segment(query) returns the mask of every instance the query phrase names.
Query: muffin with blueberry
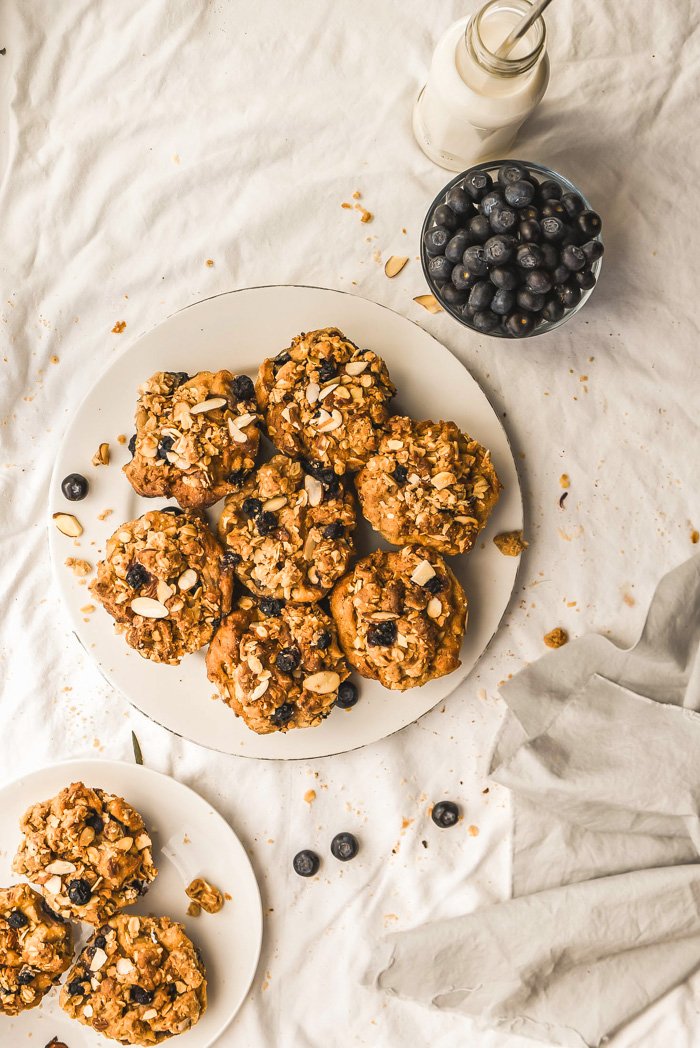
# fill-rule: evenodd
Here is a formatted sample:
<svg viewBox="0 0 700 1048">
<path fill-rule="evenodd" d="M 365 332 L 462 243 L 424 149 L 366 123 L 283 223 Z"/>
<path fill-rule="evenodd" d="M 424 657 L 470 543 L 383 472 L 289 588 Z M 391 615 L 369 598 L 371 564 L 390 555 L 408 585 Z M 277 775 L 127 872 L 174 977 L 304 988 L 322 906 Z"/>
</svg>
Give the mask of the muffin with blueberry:
<svg viewBox="0 0 700 1048">
<path fill-rule="evenodd" d="M 221 617 L 230 611 L 233 585 L 233 567 L 204 519 L 196 512 L 151 511 L 139 518 L 121 525 L 108 541 L 105 558 L 98 563 L 96 576 L 89 589 L 115 620 L 117 632 L 122 634 L 128 644 L 149 660 L 176 665 L 187 654 L 198 650 L 208 643 Z"/>
<path fill-rule="evenodd" d="M 107 1037 L 127 1045 L 154 1045 L 191 1029 L 205 1013 L 207 1005 L 207 987 L 205 966 L 198 950 L 185 933 L 183 926 L 165 917 L 150 917 L 121 914 L 113 917 L 97 930 L 81 952 L 61 989 L 60 1004 L 69 1016 Z"/>
<path fill-rule="evenodd" d="M 331 597 L 331 606 L 341 645 L 349 662 L 363 676 L 377 680 L 386 688 L 403 691 L 450 673 L 460 665 L 459 652 L 466 625 L 467 599 L 460 583 L 439 554 L 425 547 L 413 545 L 393 552 L 378 550 L 356 563 L 352 571 L 337 584 Z"/>
<path fill-rule="evenodd" d="M 0 889 L 0 1014 L 13 1016 L 39 1005 L 44 997 L 70 965 L 73 953 L 72 928 L 49 908 L 43 898 L 26 883 Z"/>
<path fill-rule="evenodd" d="M 394 416 L 388 422 L 376 453 L 356 477 L 356 485 L 363 513 L 374 529 L 392 544 L 401 545 L 415 542 L 445 554 L 458 554 L 471 550 L 498 499 L 501 487 L 488 450 L 458 428 L 454 422 L 415 421 L 405 416 Z"/>
<path fill-rule="evenodd" d="M 255 733 L 262 734 L 318 725 L 330 712 L 350 672 L 337 640 L 336 630 L 330 617 L 316 604 L 290 604 L 281 599 L 244 597 L 239 602 L 237 609 L 223 621 L 214 638 L 207 655 L 208 678 L 216 684 L 220 696 Z"/>
<path fill-rule="evenodd" d="M 157 874 L 153 861 L 151 839 L 141 816 L 122 798 L 77 782 L 62 790 L 53 798 L 38 803 L 29 808 L 19 823 L 24 836 L 13 862 L 13 869 L 37 886 L 50 908 L 65 919 L 74 919 L 97 925 L 116 912 L 133 903 L 145 893 Z"/>
<path fill-rule="evenodd" d="M 288 456 L 306 458 L 317 470 L 329 468 L 339 475 L 358 470 L 376 450 L 379 432 L 389 415 L 389 402 L 396 392 L 383 360 L 370 350 L 357 348 L 338 328 L 325 328 L 296 336 L 289 347 L 273 358 L 266 359 L 260 367 L 256 384 L 256 391 L 270 438 L 279 450 Z"/>
<path fill-rule="evenodd" d="M 219 523 L 220 537 L 235 561 L 235 571 L 242 584 L 256 594 L 300 602 L 311 602 L 321 598 L 347 570 L 354 551 L 353 533 L 356 522 L 354 497 L 335 476 L 326 484 L 303 469 L 302 463 L 278 454 L 266 463 L 236 492 L 227 498 Z"/>
<path fill-rule="evenodd" d="M 234 376 L 227 370 L 215 372 L 200 372 L 192 377 L 180 372 L 157 372 L 140 387 L 136 413 L 136 431 L 129 445 L 133 458 L 123 469 L 135 492 L 146 497 L 174 497 L 182 507 L 206 508 L 237 488 L 254 466 L 259 444 L 258 413 L 253 382 L 247 375 Z"/>
</svg>

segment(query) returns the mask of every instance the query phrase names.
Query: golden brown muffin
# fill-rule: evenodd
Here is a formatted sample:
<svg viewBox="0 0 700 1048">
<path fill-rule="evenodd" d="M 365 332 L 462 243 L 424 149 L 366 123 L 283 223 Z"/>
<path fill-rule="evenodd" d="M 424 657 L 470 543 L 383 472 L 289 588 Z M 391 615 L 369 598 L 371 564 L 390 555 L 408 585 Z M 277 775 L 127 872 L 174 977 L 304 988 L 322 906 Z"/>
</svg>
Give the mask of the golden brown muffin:
<svg viewBox="0 0 700 1048">
<path fill-rule="evenodd" d="M 398 551 L 387 552 L 379 550 L 361 560 L 336 586 L 331 597 L 331 610 L 338 629 L 340 643 L 349 662 L 363 676 L 378 680 L 386 688 L 403 691 L 452 672 L 460 665 L 459 652 L 466 624 L 467 600 L 461 585 L 438 553 L 421 546 L 408 546 Z"/>
<path fill-rule="evenodd" d="M 116 629 L 145 659 L 177 665 L 184 655 L 198 650 L 208 642 L 220 620 L 231 608 L 234 569 L 227 561 L 223 550 L 203 519 L 195 512 L 150 511 L 138 519 L 121 525 L 107 543 L 106 558 L 97 564 L 97 574 L 89 589 L 116 621 Z"/>
<path fill-rule="evenodd" d="M 487 450 L 463 432 L 452 422 L 415 421 L 407 417 L 395 416 L 388 421 L 376 455 L 371 458 L 356 478 L 356 485 L 363 513 L 372 526 L 394 545 L 416 542 L 445 554 L 459 554 L 471 549 L 498 499 L 501 486 Z"/>
<path fill-rule="evenodd" d="M 12 1016 L 39 1005 L 46 994 L 70 965 L 73 952 L 72 928 L 50 910 L 43 898 L 26 883 L 0 889 L 0 1014 Z"/>
<path fill-rule="evenodd" d="M 133 457 L 123 470 L 137 494 L 148 497 L 175 497 L 182 507 L 203 508 L 212 505 L 237 487 L 254 466 L 259 444 L 258 413 L 252 380 L 246 375 L 234 376 L 228 371 L 211 372 L 203 371 L 190 378 L 184 373 L 158 372 L 140 387 L 136 413 L 136 432 L 130 444 Z"/>
<path fill-rule="evenodd" d="M 260 367 L 256 384 L 256 392 L 270 438 L 278 449 L 288 456 L 306 458 L 315 469 L 332 468 L 337 475 L 358 470 L 376 450 L 378 431 L 388 417 L 388 405 L 395 392 L 384 361 L 370 350 L 361 350 L 337 328 L 327 328 L 296 336 L 290 347 L 274 358 L 266 359 Z"/>
<path fill-rule="evenodd" d="M 73 1018 L 121 1044 L 150 1046 L 187 1031 L 199 1021 L 207 1007 L 206 972 L 200 953 L 185 933 L 183 926 L 165 917 L 158 918 L 121 914 L 113 917 L 95 932 L 72 968 L 61 992 L 60 1006 Z"/>
<path fill-rule="evenodd" d="M 316 604 L 292 604 L 266 596 L 258 601 L 245 596 L 216 632 L 207 656 L 208 677 L 216 684 L 222 699 L 258 734 L 315 726 L 327 716 L 336 700 L 339 686 L 351 674 L 338 644 L 335 627 L 329 616 Z"/>
<path fill-rule="evenodd" d="M 157 874 L 152 855 L 152 842 L 141 816 L 122 798 L 77 782 L 62 790 L 56 797 L 32 805 L 19 822 L 24 837 L 13 862 L 15 872 L 25 875 L 38 886 L 49 906 L 62 917 L 98 924 L 119 910 L 132 904 L 145 893 Z"/>
</svg>

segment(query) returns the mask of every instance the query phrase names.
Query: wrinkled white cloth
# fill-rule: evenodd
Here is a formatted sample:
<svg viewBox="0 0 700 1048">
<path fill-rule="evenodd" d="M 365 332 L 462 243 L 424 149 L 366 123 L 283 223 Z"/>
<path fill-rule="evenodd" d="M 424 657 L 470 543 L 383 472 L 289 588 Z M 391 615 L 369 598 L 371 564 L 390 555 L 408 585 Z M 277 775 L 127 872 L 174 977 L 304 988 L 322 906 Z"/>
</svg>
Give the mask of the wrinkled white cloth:
<svg viewBox="0 0 700 1048">
<path fill-rule="evenodd" d="M 506 788 L 488 783 L 488 760 L 504 711 L 496 685 L 542 653 L 542 634 L 559 624 L 576 634 L 613 631 L 617 644 L 632 643 L 657 578 L 692 552 L 690 534 L 700 523 L 697 476 L 698 376 L 694 212 L 697 178 L 696 95 L 700 42 L 698 5 L 647 0 L 587 4 L 558 0 L 548 17 L 552 77 L 546 98 L 516 147 L 517 155 L 553 166 L 577 181 L 604 215 L 606 252 L 600 286 L 581 315 L 553 334 L 516 345 L 474 336 L 443 315 L 430 316 L 411 300 L 426 290 L 416 256 L 424 210 L 450 175 L 429 163 L 412 141 L 409 116 L 436 42 L 446 26 L 476 3 L 360 0 L 333 3 L 225 0 L 5 0 L 0 11 L 0 310 L 0 684 L 0 780 L 59 758 L 89 755 L 130 759 L 130 729 L 137 731 L 147 764 L 194 786 L 228 817 L 250 853 L 263 889 L 267 932 L 257 981 L 223 1045 L 317 1048 L 328 1045 L 523 1048 L 531 1043 L 513 1034 L 476 1030 L 469 1020 L 389 999 L 358 986 L 369 945 L 386 932 L 480 908 L 509 894 L 509 802 Z M 504 419 L 521 469 L 530 544 L 503 628 L 467 682 L 445 704 L 399 735 L 362 751 L 320 761 L 274 764 L 221 757 L 166 734 L 112 691 L 74 640 L 51 581 L 45 533 L 48 484 L 55 448 L 80 399 L 111 359 L 143 332 L 190 302 L 234 288 L 280 281 L 342 288 L 389 305 L 429 329 L 471 369 Z M 614 1048 L 698 1045 L 700 981 L 692 980 L 652 1007 L 614 1039 Z M 338 868 L 327 852 L 333 833 L 356 830 L 363 847 L 356 861 Z M 301 846 L 317 847 L 325 863 L 317 881 L 303 882 L 291 872 L 291 856 Z M 438 831 L 427 814 L 431 801 L 458 800 L 466 817 L 456 830 Z M 356 189 L 375 218 L 367 225 L 341 206 Z M 381 264 L 392 253 L 411 257 L 399 278 L 387 280 Z M 572 480 L 560 509 L 562 473 Z M 440 381 L 427 360 L 424 381 Z"/>
<path fill-rule="evenodd" d="M 492 760 L 492 776 L 514 794 L 513 899 L 456 919 L 434 923 L 392 937 L 381 947 L 370 971 L 370 984 L 441 1009 L 454 1009 L 497 1027 L 570 1048 L 596 1048 L 610 1034 L 700 967 L 700 715 L 697 711 L 700 670 L 700 556 L 696 556 L 667 575 L 658 586 L 640 642 L 626 652 L 600 637 L 586 636 L 526 668 L 501 690 L 511 713 Z"/>
</svg>

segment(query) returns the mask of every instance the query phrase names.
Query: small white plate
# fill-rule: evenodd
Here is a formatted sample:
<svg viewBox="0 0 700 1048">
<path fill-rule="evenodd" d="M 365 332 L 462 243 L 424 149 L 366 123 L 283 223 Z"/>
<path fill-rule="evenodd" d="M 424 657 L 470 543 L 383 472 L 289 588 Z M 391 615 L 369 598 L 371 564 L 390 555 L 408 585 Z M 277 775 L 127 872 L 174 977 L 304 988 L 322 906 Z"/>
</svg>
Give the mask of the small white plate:
<svg viewBox="0 0 700 1048">
<path fill-rule="evenodd" d="M 193 1029 L 171 1041 L 180 1048 L 207 1048 L 215 1042 L 236 1015 L 253 981 L 259 958 L 262 939 L 262 907 L 256 878 L 245 850 L 227 822 L 196 793 L 171 778 L 139 765 L 101 760 L 81 760 L 62 763 L 31 772 L 0 789 L 0 886 L 5 887 L 20 880 L 10 867 L 20 839 L 19 821 L 28 806 L 51 797 L 75 780 L 122 796 L 142 815 L 154 842 L 154 859 L 160 873 L 146 895 L 129 912 L 168 916 L 182 923 L 204 957 L 208 980 L 208 1008 L 203 1018 Z M 35 1048 L 42 1048 L 55 1036 L 73 1048 L 106 1048 L 106 1038 L 70 1018 L 59 1008 L 57 988 L 36 1008 L 11 1019 L 0 1014 L 0 1044 L 17 1046 L 31 1036 Z M 219 913 L 190 918 L 185 915 L 189 900 L 184 892 L 187 884 L 200 875 L 232 896 Z M 89 925 L 73 925 L 80 945 L 88 938 Z"/>
<path fill-rule="evenodd" d="M 481 389 L 461 363 L 426 331 L 386 307 L 343 292 L 296 286 L 275 286 L 246 289 L 202 301 L 176 314 L 132 344 L 102 376 L 77 409 L 59 451 L 51 482 L 49 512 L 74 512 L 85 529 L 79 541 L 64 537 L 49 518 L 49 534 L 54 574 L 76 634 L 105 677 L 145 714 L 185 738 L 227 753 L 266 758 L 311 758 L 339 753 L 382 739 L 417 719 L 452 692 L 469 673 L 495 633 L 512 592 L 520 559 L 502 556 L 491 541 L 497 532 L 522 528 L 522 505 L 515 463 L 502 425 Z M 468 628 L 461 651 L 462 666 L 452 674 L 402 694 L 390 692 L 374 681 L 359 680 L 360 700 L 349 712 L 337 709 L 319 727 L 257 736 L 221 701 L 211 701 L 215 688 L 207 681 L 203 651 L 185 658 L 178 667 L 159 665 L 142 658 L 114 633 L 113 622 L 101 608 L 91 615 L 81 611 L 90 595 L 65 565 L 66 557 L 83 557 L 94 563 L 103 553 L 106 541 L 120 524 L 164 503 L 136 496 L 120 469 L 130 458 L 127 448 L 114 442 L 117 434 L 132 434 L 137 386 L 157 370 L 195 371 L 226 368 L 254 376 L 262 359 L 281 351 L 298 332 L 333 325 L 340 327 L 350 339 L 381 354 L 399 391 L 392 408 L 419 419 L 452 420 L 490 449 L 504 490 L 489 524 L 472 553 L 449 561 L 464 586 L 470 603 Z M 60 492 L 61 479 L 72 471 L 84 474 L 90 480 L 90 495 L 81 503 L 69 503 Z M 102 441 L 111 443 L 111 465 L 92 468 L 90 460 Z M 367 524 L 357 531 L 362 555 L 381 545 Z M 106 508 L 113 511 L 104 521 L 98 518 Z M 216 522 L 221 504 L 209 514 Z"/>
</svg>

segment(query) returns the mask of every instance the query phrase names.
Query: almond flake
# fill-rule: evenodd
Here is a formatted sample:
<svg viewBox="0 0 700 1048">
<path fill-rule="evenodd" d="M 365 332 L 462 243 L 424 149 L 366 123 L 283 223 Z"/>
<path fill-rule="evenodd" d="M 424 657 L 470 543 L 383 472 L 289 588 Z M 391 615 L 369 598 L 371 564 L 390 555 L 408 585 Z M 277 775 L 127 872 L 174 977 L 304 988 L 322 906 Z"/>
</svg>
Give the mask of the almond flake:
<svg viewBox="0 0 700 1048">
<path fill-rule="evenodd" d="M 127 852 L 130 850 L 134 842 L 133 837 L 129 836 L 121 838 L 114 843 L 114 848 L 120 851 Z"/>
<path fill-rule="evenodd" d="M 108 465 L 110 461 L 110 448 L 109 443 L 103 442 L 99 446 L 97 451 L 92 459 L 92 465 L 97 466 L 104 465 Z"/>
<path fill-rule="evenodd" d="M 330 694 L 338 689 L 340 682 L 340 678 L 339 674 L 333 671 L 322 671 L 305 678 L 303 685 L 305 689 L 315 694 Z"/>
<path fill-rule="evenodd" d="M 331 414 L 324 409 L 320 409 L 316 416 L 310 420 L 310 424 L 318 428 L 322 426 L 326 423 L 331 420 Z"/>
<path fill-rule="evenodd" d="M 152 842 L 150 837 L 146 833 L 142 833 L 135 839 L 135 843 L 138 850 L 143 850 L 149 847 Z"/>
<path fill-rule="evenodd" d="M 321 425 L 317 426 L 318 431 L 322 433 L 332 432 L 343 425 L 343 417 L 341 413 L 338 409 L 333 409 L 330 417 L 326 422 Z"/>
<path fill-rule="evenodd" d="M 62 889 L 62 884 L 60 876 L 52 876 L 44 883 L 44 887 L 47 892 L 53 895 L 59 895 Z"/>
<path fill-rule="evenodd" d="M 121 956 L 116 963 L 116 970 L 119 975 L 126 976 L 132 973 L 134 969 L 134 966 L 130 959 Z"/>
<path fill-rule="evenodd" d="M 211 398 L 190 407 L 190 414 L 195 414 L 204 413 L 224 407 L 227 402 L 225 398 L 221 397 L 214 398 Z"/>
<path fill-rule="evenodd" d="M 173 595 L 173 590 L 168 583 L 163 580 L 159 580 L 157 584 L 157 599 L 161 604 L 165 604 L 168 599 Z"/>
<path fill-rule="evenodd" d="M 255 701 L 264 695 L 267 690 L 269 686 L 269 678 L 260 682 L 256 688 L 250 693 L 249 700 L 251 701 Z"/>
<path fill-rule="evenodd" d="M 87 1018 L 91 1018 L 93 1015 L 93 1009 L 92 1005 L 88 1004 L 83 1008 L 83 1015 Z"/>
<path fill-rule="evenodd" d="M 441 490 L 450 486 L 456 483 L 456 478 L 454 474 L 448 471 L 441 471 L 431 478 L 431 483 L 437 490 Z"/>
<path fill-rule="evenodd" d="M 422 586 L 435 576 L 436 572 L 430 562 L 423 558 L 416 566 L 411 576 L 411 580 L 414 584 Z"/>
<path fill-rule="evenodd" d="M 397 256 L 391 255 L 387 261 L 384 268 L 385 274 L 388 278 L 393 278 L 400 273 L 408 261 L 408 257 L 402 256 Z"/>
<path fill-rule="evenodd" d="M 281 508 L 286 505 L 288 501 L 287 497 L 283 495 L 279 495 L 272 498 L 263 503 L 263 510 L 273 512 Z"/>
<path fill-rule="evenodd" d="M 130 607 L 134 614 L 147 618 L 153 618 L 158 619 L 168 617 L 168 609 L 160 602 L 151 598 L 145 597 L 138 597 L 131 601 Z"/>
<path fill-rule="evenodd" d="M 99 947 L 97 947 L 90 963 L 90 971 L 93 972 L 99 971 L 103 967 L 107 960 L 107 955 L 105 951 Z"/>
<path fill-rule="evenodd" d="M 46 871 L 50 874 L 62 875 L 72 873 L 76 871 L 76 868 L 74 864 L 68 861 L 60 860 L 56 860 L 45 867 Z"/>
<path fill-rule="evenodd" d="M 53 514 L 53 519 L 57 528 L 60 532 L 68 537 L 78 538 L 83 532 L 83 528 L 77 518 L 72 514 L 58 512 Z"/>
<path fill-rule="evenodd" d="M 323 389 L 319 396 L 319 401 L 324 399 L 337 388 L 340 384 L 336 382 L 328 386 Z"/>
<path fill-rule="evenodd" d="M 149 1021 L 157 1017 L 158 1013 L 156 1009 L 150 1008 L 144 1012 L 142 1016 L 142 1020 Z"/>
<path fill-rule="evenodd" d="M 304 483 L 305 489 L 307 493 L 310 506 L 315 507 L 321 503 L 323 498 L 323 488 L 321 482 L 316 478 L 310 475 L 306 475 Z"/>
<path fill-rule="evenodd" d="M 370 614 L 371 621 L 386 621 L 398 619 L 398 615 L 396 613 L 381 611 Z"/>
<path fill-rule="evenodd" d="M 254 421 L 256 416 L 251 413 L 245 413 L 235 418 L 235 425 L 240 429 L 244 428 Z"/>
<path fill-rule="evenodd" d="M 345 372 L 352 377 L 360 375 L 368 366 L 369 362 L 360 360 L 361 361 L 350 361 L 345 367 Z"/>
<path fill-rule="evenodd" d="M 195 586 L 198 580 L 198 576 L 194 569 L 189 568 L 182 573 L 178 579 L 178 588 L 182 591 L 189 591 Z"/>
<path fill-rule="evenodd" d="M 312 382 L 308 384 L 306 391 L 306 398 L 309 405 L 313 405 L 319 399 L 320 389 L 319 383 Z"/>
<path fill-rule="evenodd" d="M 281 411 L 281 415 L 287 422 L 291 422 L 290 411 L 290 406 L 288 405 Z"/>
<path fill-rule="evenodd" d="M 413 298 L 413 301 L 420 305 L 433 315 L 443 310 L 443 308 L 432 294 L 425 294 Z"/>
<path fill-rule="evenodd" d="M 435 619 L 439 617 L 442 611 L 442 602 L 436 597 L 432 597 L 428 603 L 426 611 L 429 617 Z"/>
<path fill-rule="evenodd" d="M 134 938 L 138 935 L 140 928 L 140 922 L 138 917 L 134 916 L 129 918 L 127 928 L 128 926 L 128 931 L 131 937 Z"/>
<path fill-rule="evenodd" d="M 395 451 L 399 450 L 403 448 L 403 441 L 395 439 L 389 439 L 387 442 L 387 448 L 390 450 Z"/>
</svg>

